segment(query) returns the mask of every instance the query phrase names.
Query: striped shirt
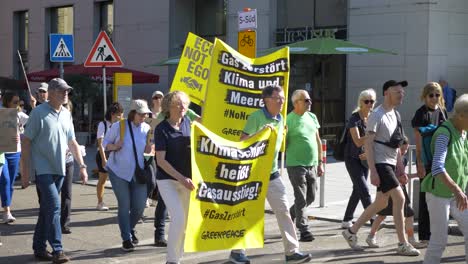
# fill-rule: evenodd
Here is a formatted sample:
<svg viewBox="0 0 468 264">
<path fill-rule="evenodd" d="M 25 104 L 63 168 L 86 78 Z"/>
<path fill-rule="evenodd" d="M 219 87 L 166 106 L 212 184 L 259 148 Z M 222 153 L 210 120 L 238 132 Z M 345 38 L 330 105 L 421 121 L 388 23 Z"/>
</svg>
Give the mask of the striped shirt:
<svg viewBox="0 0 468 264">
<path fill-rule="evenodd" d="M 432 175 L 435 176 L 441 173 L 446 173 L 445 166 L 445 161 L 447 154 L 448 146 L 449 142 L 449 138 L 448 136 L 443 134 L 439 134 L 436 139 L 435 143 L 433 159 L 432 166 Z"/>
</svg>

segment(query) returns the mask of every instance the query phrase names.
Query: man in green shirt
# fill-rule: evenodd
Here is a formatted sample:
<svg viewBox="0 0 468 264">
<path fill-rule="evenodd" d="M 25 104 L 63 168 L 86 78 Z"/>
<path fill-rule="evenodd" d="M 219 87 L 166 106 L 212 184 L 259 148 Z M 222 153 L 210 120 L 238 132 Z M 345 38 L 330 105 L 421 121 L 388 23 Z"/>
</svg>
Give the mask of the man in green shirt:
<svg viewBox="0 0 468 264">
<path fill-rule="evenodd" d="M 308 220 L 305 211 L 308 206 L 314 202 L 317 186 L 317 176 L 323 176 L 321 140 L 319 134 L 320 125 L 315 114 L 309 112 L 312 102 L 308 93 L 306 90 L 296 90 L 291 97 L 294 108 L 287 116 L 286 157 L 286 163 L 289 178 L 293 187 L 295 199 L 294 204 L 290 209 L 290 213 L 300 233 L 300 240 L 305 242 L 315 240 L 312 234 L 308 229 Z"/>
<path fill-rule="evenodd" d="M 282 144 L 284 127 L 284 121 L 281 112 L 285 99 L 284 90 L 279 86 L 266 86 L 262 92 L 262 98 L 265 106 L 250 115 L 244 128 L 241 136 L 241 140 L 245 140 L 264 128 L 265 126 L 269 126 L 276 130 L 278 135 L 275 147 L 275 154 L 271 172 L 269 176 L 270 180 L 269 186 L 267 192 L 267 199 L 276 216 L 283 240 L 286 263 L 302 263 L 310 261 L 312 257 L 311 254 L 301 253 L 299 250 L 299 244 L 294 226 L 291 220 L 285 186 L 278 172 L 278 154 Z M 251 263 L 247 257 L 244 249 L 231 250 L 230 261 L 236 263 Z"/>
</svg>

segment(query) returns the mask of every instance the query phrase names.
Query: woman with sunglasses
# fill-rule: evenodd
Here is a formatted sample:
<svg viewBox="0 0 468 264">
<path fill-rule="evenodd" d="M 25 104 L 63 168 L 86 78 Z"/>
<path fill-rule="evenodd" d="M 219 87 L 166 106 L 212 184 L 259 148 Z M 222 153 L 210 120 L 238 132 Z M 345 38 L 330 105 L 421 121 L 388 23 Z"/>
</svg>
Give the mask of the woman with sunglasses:
<svg viewBox="0 0 468 264">
<path fill-rule="evenodd" d="M 345 165 L 353 184 L 353 190 L 348 202 L 344 217 L 342 221 L 342 228 L 346 229 L 352 226 L 352 220 L 354 217 L 354 212 L 360 200 L 364 209 L 367 208 L 371 203 L 371 197 L 367 183 L 368 173 L 368 169 L 365 164 L 366 158 L 364 150 L 365 135 L 367 119 L 376 102 L 376 92 L 372 89 L 366 89 L 360 93 L 356 108 L 349 119 L 345 129 L 347 129 L 345 151 Z"/>
<path fill-rule="evenodd" d="M 2 102 L 4 108 L 13 108 L 17 110 L 18 133 L 16 139 L 17 144 L 17 148 L 16 152 L 9 152 L 5 153 L 5 163 L 2 169 L 0 177 L 0 190 L 2 206 L 4 210 L 3 215 L 3 223 L 10 223 L 15 221 L 17 219 L 11 214 L 10 207 L 11 203 L 13 194 L 15 179 L 18 174 L 19 170 L 19 165 L 21 154 L 20 134 L 22 134 L 24 130 L 24 126 L 28 120 L 28 116 L 22 112 L 19 108 L 19 103 L 20 99 L 18 94 L 12 92 L 8 92 L 3 95 Z"/>
<path fill-rule="evenodd" d="M 423 88 L 420 99 L 425 103 L 420 108 L 416 110 L 415 114 L 411 122 L 415 136 L 417 169 L 417 173 L 421 181 L 426 176 L 426 172 L 430 172 L 430 168 L 425 168 L 422 157 L 422 138 L 418 129 L 432 124 L 436 126 L 443 123 L 448 118 L 443 97 L 442 87 L 436 82 L 428 82 Z M 418 236 L 420 241 L 426 243 L 430 240 L 430 228 L 429 213 L 428 211 L 425 197 L 425 193 L 420 191 L 419 198 Z"/>
</svg>

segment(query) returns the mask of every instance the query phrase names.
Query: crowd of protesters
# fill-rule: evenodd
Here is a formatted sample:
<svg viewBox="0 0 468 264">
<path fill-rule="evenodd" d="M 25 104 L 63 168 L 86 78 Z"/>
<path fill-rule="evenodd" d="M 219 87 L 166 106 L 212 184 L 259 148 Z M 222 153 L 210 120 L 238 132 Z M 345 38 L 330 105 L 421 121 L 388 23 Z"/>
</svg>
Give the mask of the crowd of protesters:
<svg viewBox="0 0 468 264">
<path fill-rule="evenodd" d="M 398 236 L 397 255 L 420 256 L 419 248 L 428 247 L 424 263 L 439 263 L 447 241 L 447 230 L 439 227 L 448 225 L 449 213 L 458 221 L 463 233 L 468 233 L 468 200 L 465 192 L 468 176 L 468 144 L 465 136 L 468 125 L 468 94 L 461 95 L 453 104 L 453 116 L 449 118 L 444 104 L 443 89 L 437 82 L 430 82 L 422 88 L 421 99 L 424 103 L 416 112 L 412 120 L 416 149 L 417 175 L 406 175 L 404 167 L 408 164 L 405 156 L 409 143 L 401 124 L 401 117 L 396 108 L 403 103 L 407 81 L 389 81 L 383 83 L 383 103 L 376 108 L 377 97 L 374 89 L 365 89 L 359 94 L 356 108 L 346 124 L 345 165 L 354 186 L 341 224 L 344 237 L 352 249 L 361 249 L 357 241 L 357 232 L 369 220 L 373 225 L 366 241 L 370 247 L 380 247 L 375 234 L 386 215 L 392 215 Z M 191 178 L 190 138 L 192 121 L 202 122 L 201 117 L 188 108 L 191 99 L 184 92 L 174 91 L 165 95 L 159 91 L 152 93 L 152 110 L 144 99 L 132 100 L 127 117 L 123 119 L 124 108 L 118 103 L 112 103 L 105 114 L 105 119 L 98 124 L 96 139 L 97 143 L 96 163 L 99 177 L 96 189 L 97 203 L 96 209 L 100 211 L 110 210 L 103 200 L 106 181 L 110 180 L 118 205 L 118 220 L 123 252 L 133 251 L 139 242 L 135 228 L 147 204 L 156 204 L 154 244 L 159 247 L 167 247 L 167 264 L 179 263 L 182 258 L 190 194 L 195 188 Z M 78 164 L 81 180 L 85 183 L 88 177 L 83 157 L 85 153 L 76 141 L 72 115 L 72 104 L 67 95 L 74 89 L 59 77 L 41 84 L 36 97 L 30 99 L 32 110 L 29 116 L 23 112 L 24 103 L 16 93 L 5 93 L 2 97 L 2 107 L 18 109 L 18 133 L 12 140 L 17 143 L 17 152 L 0 153 L 0 190 L 4 224 L 16 221 L 11 206 L 15 178 L 21 173 L 22 188 L 28 188 L 33 173 L 38 194 L 39 214 L 33 238 L 34 256 L 39 260 L 50 260 L 54 263 L 63 263 L 70 260 L 63 251 L 62 234 L 71 234 L 70 225 L 72 183 L 75 160 Z M 311 261 L 313 255 L 299 251 L 299 242 L 309 242 L 315 240 L 305 213 L 307 208 L 315 199 L 317 180 L 324 172 L 322 161 L 326 153 L 322 152 L 319 130 L 320 123 L 315 115 L 310 112 L 312 101 L 307 90 L 296 90 L 291 96 L 293 110 L 288 114 L 286 127 L 281 112 L 286 99 L 281 86 L 268 86 L 263 89 L 262 96 L 265 106 L 249 116 L 240 139 L 245 140 L 267 126 L 286 137 L 286 167 L 294 192 L 294 203 L 289 206 L 283 179 L 279 176 L 277 160 L 283 137 L 279 137 L 275 145 L 275 156 L 270 175 L 270 182 L 266 197 L 276 215 L 284 246 L 286 263 L 299 263 Z M 413 234 L 413 214 L 405 187 L 410 176 L 418 177 L 422 180 L 419 204 L 418 241 Z M 422 155 L 422 136 L 419 129 L 430 124 L 446 126 L 445 131 L 437 128 L 431 145 L 435 160 L 430 166 L 424 165 Z M 251 263 L 244 249 L 233 249 L 228 258 L 235 263 Z M 377 195 L 372 203 L 367 182 L 370 174 L 370 183 L 377 187 Z M 354 212 L 360 201 L 365 210 L 353 224 Z M 143 171 L 149 166 L 152 177 L 141 180 L 138 170 Z M 170 215 L 171 221 L 166 241 L 165 221 Z M 47 241 L 53 252 L 47 250 Z"/>
</svg>

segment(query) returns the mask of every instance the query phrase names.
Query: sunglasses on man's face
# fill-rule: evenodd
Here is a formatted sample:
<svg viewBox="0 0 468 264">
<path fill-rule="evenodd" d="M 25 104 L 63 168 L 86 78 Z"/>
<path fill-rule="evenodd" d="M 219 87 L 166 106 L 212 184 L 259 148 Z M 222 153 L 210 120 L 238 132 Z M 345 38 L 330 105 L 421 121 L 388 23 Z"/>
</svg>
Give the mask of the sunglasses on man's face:
<svg viewBox="0 0 468 264">
<path fill-rule="evenodd" d="M 41 90 L 39 90 L 39 93 L 47 93 L 47 91 Z"/>
<path fill-rule="evenodd" d="M 373 104 L 376 102 L 373 100 L 364 100 L 362 101 L 366 104 Z"/>
<path fill-rule="evenodd" d="M 430 98 L 434 98 L 434 97 L 438 98 L 442 95 L 440 94 L 434 94 L 432 93 L 428 95 Z"/>
</svg>

